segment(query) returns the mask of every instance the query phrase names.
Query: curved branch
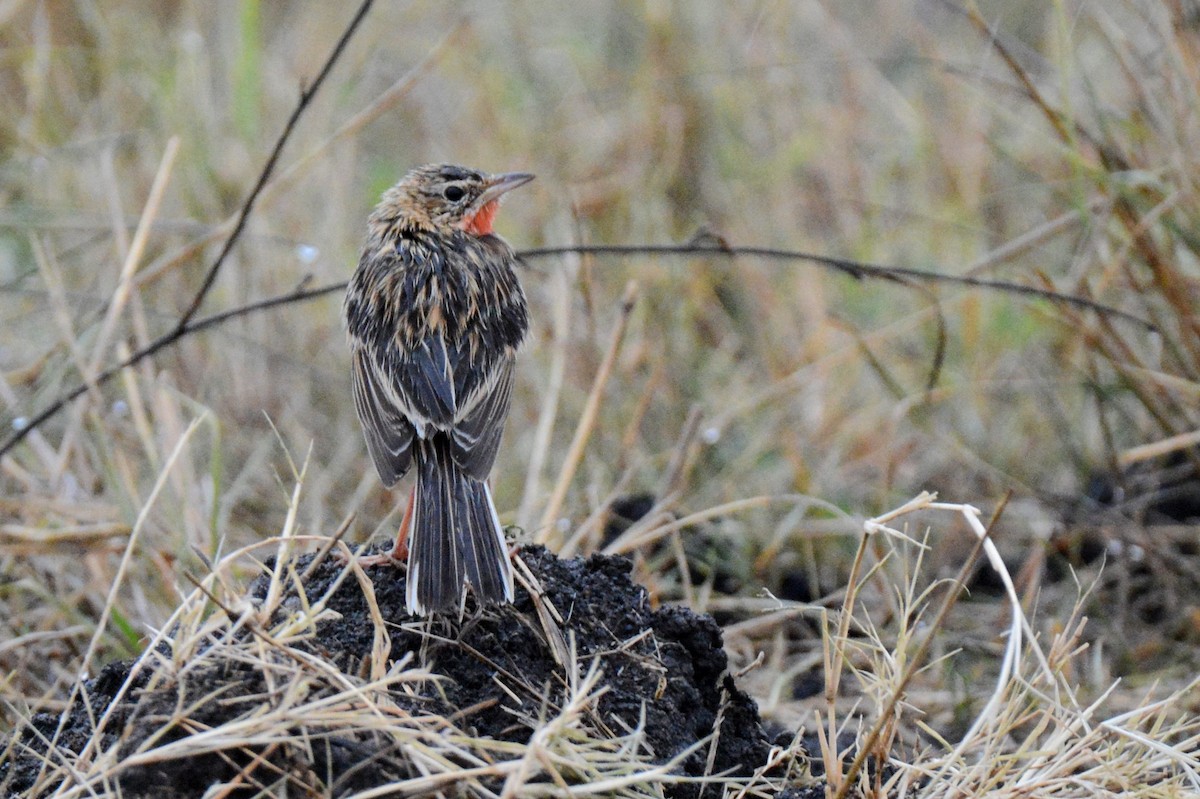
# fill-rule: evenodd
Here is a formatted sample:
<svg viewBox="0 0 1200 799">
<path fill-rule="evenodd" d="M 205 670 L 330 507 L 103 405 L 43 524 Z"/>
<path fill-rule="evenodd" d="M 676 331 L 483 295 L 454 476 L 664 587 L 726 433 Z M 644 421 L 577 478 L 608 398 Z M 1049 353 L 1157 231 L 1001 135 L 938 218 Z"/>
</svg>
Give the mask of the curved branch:
<svg viewBox="0 0 1200 799">
<path fill-rule="evenodd" d="M 517 253 L 520 258 L 533 259 L 566 254 L 588 254 L 627 257 L 641 255 L 676 255 L 699 254 L 731 257 L 750 256 L 774 260 L 805 261 L 818 264 L 846 274 L 859 280 L 869 277 L 904 284 L 908 281 L 961 285 L 998 291 L 1004 293 L 1038 298 L 1094 311 L 1103 315 L 1131 322 L 1150 332 L 1160 331 L 1156 324 L 1135 315 L 1085 297 L 1071 295 L 1014 282 L 948 274 L 913 268 L 879 265 L 805 252 L 752 246 L 734 246 L 706 243 L 671 245 L 591 245 L 535 248 Z"/>
<path fill-rule="evenodd" d="M 621 257 L 644 255 L 698 255 L 731 257 L 748 256 L 787 261 L 803 261 L 817 264 L 848 275 L 858 280 L 869 278 L 889 281 L 913 289 L 919 289 L 918 283 L 945 283 L 968 286 L 1023 296 L 1029 296 L 1091 310 L 1103 315 L 1126 320 L 1155 333 L 1158 329 L 1156 325 L 1137 316 L 1086 298 L 1010 282 L 944 274 L 904 267 L 892 267 L 791 250 L 750 246 L 731 246 L 718 242 L 675 245 L 591 245 L 535 248 L 518 251 L 518 259 L 531 260 L 567 254 L 584 254 Z M 309 289 L 303 288 L 180 324 L 175 329 L 96 376 L 95 385 L 102 385 L 121 371 L 176 343 L 185 336 L 261 310 L 311 300 L 344 290 L 346 282 L 341 281 Z M 7 454 L 31 432 L 69 403 L 87 391 L 87 385 L 80 385 L 63 395 L 17 430 L 0 447 L 0 456 Z M 946 345 L 945 327 L 939 311 L 938 342 L 926 389 L 935 384 L 943 362 Z"/>
</svg>

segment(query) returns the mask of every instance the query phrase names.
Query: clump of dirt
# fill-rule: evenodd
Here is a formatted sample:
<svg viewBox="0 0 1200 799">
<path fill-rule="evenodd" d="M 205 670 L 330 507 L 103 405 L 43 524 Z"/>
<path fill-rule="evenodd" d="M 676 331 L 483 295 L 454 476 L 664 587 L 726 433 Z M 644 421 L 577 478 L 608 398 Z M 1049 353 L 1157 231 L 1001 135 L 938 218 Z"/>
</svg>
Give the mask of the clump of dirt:
<svg viewBox="0 0 1200 799">
<path fill-rule="evenodd" d="M 589 703 L 583 725 L 589 734 L 615 738 L 639 731 L 636 755 L 650 763 L 672 763 L 673 774 L 694 777 L 717 774 L 748 777 L 766 765 L 769 747 L 754 703 L 729 676 L 720 630 L 712 619 L 681 607 L 650 608 L 645 591 L 631 581 L 629 561 L 615 557 L 562 560 L 534 546 L 519 553 L 534 596 L 519 584 L 513 606 L 469 608 L 463 618 L 412 619 L 404 610 L 404 572 L 389 566 L 368 567 L 369 589 L 350 576 L 334 557 L 312 566 L 312 555 L 291 562 L 285 589 L 274 615 L 277 621 L 323 600 L 328 611 L 311 634 L 289 643 L 291 656 L 245 626 L 232 625 L 206 647 L 210 655 L 235 638 L 253 644 L 258 658 L 199 656 L 192 667 L 175 663 L 166 649 L 141 671 L 115 707 L 94 752 L 118 752 L 107 783 L 126 796 L 199 797 L 215 783 L 237 784 L 232 796 L 272 795 L 271 786 L 286 786 L 296 795 L 344 795 L 429 773 L 410 746 L 384 728 L 330 729 L 315 713 L 291 722 L 295 732 L 264 744 L 249 732 L 220 751 L 188 745 L 208 732 L 235 721 L 251 730 L 253 714 L 264 714 L 288 692 L 268 665 L 274 660 L 326 664 L 327 669 L 307 667 L 303 698 L 313 707 L 344 705 L 348 685 L 370 673 L 380 645 L 380 618 L 390 641 L 387 663 L 407 662 L 426 668 L 431 676 L 387 689 L 398 725 L 438 720 L 422 740 L 445 740 L 450 727 L 473 740 L 523 744 L 571 699 L 572 690 L 592 665 L 599 667 L 598 699 Z M 10 796 L 43 795 L 71 777 L 71 757 L 81 754 L 130 673 L 131 663 L 112 664 L 87 683 L 66 715 L 39 713 L 0 750 L 0 793 Z M 677 782 L 665 785 L 665 796 L 687 799 L 701 794 L 701 782 Z M 47 742 L 53 738 L 66 768 L 44 767 Z M 261 607 L 270 583 L 265 576 L 250 586 L 249 598 Z M 460 754 L 463 768 L 487 766 L 487 755 Z M 504 779 L 484 774 L 479 783 L 497 791 Z M 462 786 L 436 784 L 450 795 Z"/>
</svg>

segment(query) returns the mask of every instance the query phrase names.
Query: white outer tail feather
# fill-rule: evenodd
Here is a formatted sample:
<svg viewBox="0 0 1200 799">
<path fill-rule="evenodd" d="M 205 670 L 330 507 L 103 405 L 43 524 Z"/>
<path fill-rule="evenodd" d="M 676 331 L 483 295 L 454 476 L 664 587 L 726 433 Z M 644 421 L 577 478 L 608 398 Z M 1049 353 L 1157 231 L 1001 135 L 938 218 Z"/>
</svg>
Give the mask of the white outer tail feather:
<svg viewBox="0 0 1200 799">
<path fill-rule="evenodd" d="M 503 528 L 499 520 L 498 515 L 488 482 L 484 480 L 484 489 L 488 507 L 494 526 L 494 530 L 498 538 L 500 549 L 506 555 L 503 560 L 502 571 L 506 601 L 512 602 L 514 598 L 514 580 L 511 562 L 507 555 L 508 547 Z"/>
</svg>

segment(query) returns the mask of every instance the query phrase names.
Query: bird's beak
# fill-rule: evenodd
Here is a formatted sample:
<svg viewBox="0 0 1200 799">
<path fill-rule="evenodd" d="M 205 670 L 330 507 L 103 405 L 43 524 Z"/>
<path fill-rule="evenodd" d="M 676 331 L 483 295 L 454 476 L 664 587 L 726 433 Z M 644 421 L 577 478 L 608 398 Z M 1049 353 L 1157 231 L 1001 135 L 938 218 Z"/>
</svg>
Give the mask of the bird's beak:
<svg viewBox="0 0 1200 799">
<path fill-rule="evenodd" d="M 496 200 L 509 191 L 525 184 L 534 179 L 534 175 L 530 173 L 515 172 L 492 175 L 487 179 L 487 187 L 477 199 L 473 206 L 481 208 Z"/>
</svg>

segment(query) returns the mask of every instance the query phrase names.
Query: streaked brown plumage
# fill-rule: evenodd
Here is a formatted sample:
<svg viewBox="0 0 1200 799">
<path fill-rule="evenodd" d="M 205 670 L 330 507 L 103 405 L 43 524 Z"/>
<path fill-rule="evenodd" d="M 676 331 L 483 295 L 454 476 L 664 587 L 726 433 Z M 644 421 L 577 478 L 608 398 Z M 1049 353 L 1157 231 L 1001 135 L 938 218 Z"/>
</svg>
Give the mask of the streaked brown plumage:
<svg viewBox="0 0 1200 799">
<path fill-rule="evenodd" d="M 408 525 L 412 523 L 406 603 L 411 614 L 440 610 L 459 605 L 465 580 L 483 602 L 512 601 L 513 583 L 507 548 L 486 481 L 494 462 L 509 405 L 515 353 L 527 330 L 526 300 L 514 271 L 515 257 L 509 245 L 491 231 L 500 196 L 533 178 L 523 173 L 491 175 L 463 167 L 443 164 L 418 167 L 385 193 L 369 220 L 367 240 L 344 302 L 352 357 L 354 400 L 372 460 L 384 484 L 391 487 L 415 464 L 416 483 L 392 558 L 403 558 Z"/>
</svg>

